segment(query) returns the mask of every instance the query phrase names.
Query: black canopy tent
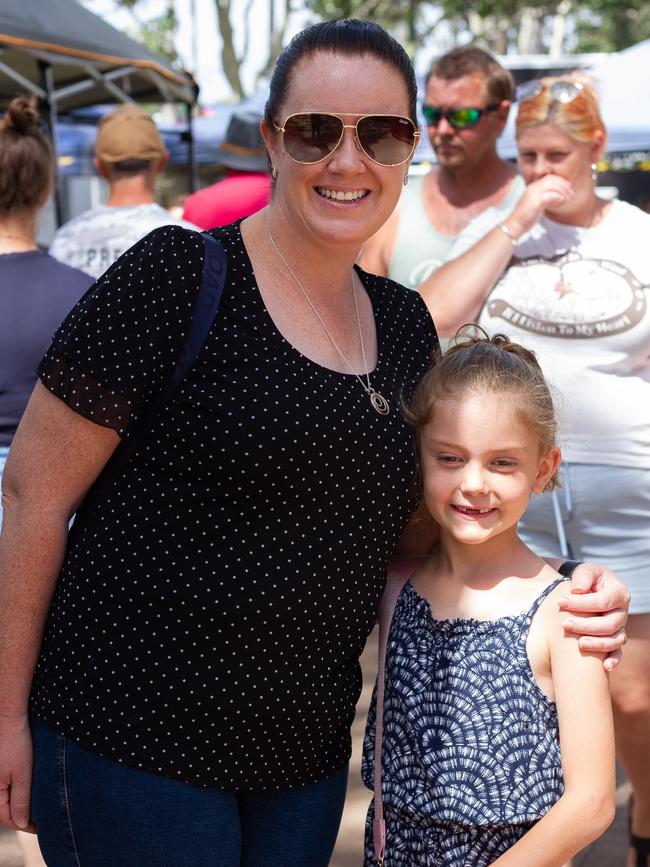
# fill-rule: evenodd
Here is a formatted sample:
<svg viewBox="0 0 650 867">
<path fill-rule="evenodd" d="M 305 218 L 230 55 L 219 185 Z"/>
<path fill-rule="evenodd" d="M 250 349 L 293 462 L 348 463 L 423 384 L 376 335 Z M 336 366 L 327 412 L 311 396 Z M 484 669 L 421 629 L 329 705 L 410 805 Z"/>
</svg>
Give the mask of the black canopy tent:
<svg viewBox="0 0 650 867">
<path fill-rule="evenodd" d="M 174 101 L 183 103 L 187 109 L 190 164 L 189 178 L 190 190 L 194 188 L 194 150 L 192 144 L 191 110 L 197 96 L 197 89 L 191 77 L 174 69 L 166 60 L 117 30 L 74 0 L 0 0 L 0 108 L 4 109 L 18 92 L 33 93 L 38 97 L 52 133 L 59 113 L 98 103 L 139 101 L 144 102 Z"/>
</svg>

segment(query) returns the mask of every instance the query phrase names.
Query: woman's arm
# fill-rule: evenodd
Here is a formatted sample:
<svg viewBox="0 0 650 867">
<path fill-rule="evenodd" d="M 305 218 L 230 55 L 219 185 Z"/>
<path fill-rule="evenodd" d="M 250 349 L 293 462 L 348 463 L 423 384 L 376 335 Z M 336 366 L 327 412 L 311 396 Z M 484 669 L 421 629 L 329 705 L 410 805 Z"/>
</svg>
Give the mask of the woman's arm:
<svg viewBox="0 0 650 867">
<path fill-rule="evenodd" d="M 547 630 L 554 696 L 558 712 L 564 784 L 564 794 L 542 819 L 506 853 L 493 863 L 499 867 L 561 867 L 574 855 L 605 831 L 613 819 L 615 810 L 615 758 L 613 724 L 607 677 L 599 655 L 581 652 L 576 642 L 564 634 L 561 615 L 556 606 L 558 596 L 554 593 L 550 605 L 542 612 Z"/>
<path fill-rule="evenodd" d="M 2 480 L 3 523 L 0 538 L 0 821 L 16 827 L 27 827 L 29 816 L 29 790 L 31 774 L 31 743 L 27 720 L 27 708 L 33 673 L 40 649 L 45 622 L 65 551 L 69 520 L 119 442 L 118 434 L 81 417 L 38 382 L 15 437 Z"/>
<path fill-rule="evenodd" d="M 485 300 L 512 258 L 513 243 L 534 226 L 547 208 L 556 206 L 568 200 L 573 192 L 571 185 L 564 179 L 554 175 L 547 175 L 529 185 L 511 215 L 503 222 L 509 231 L 509 235 L 497 227 L 492 229 L 472 247 L 460 256 L 447 262 L 434 272 L 419 288 L 420 293 L 426 303 L 440 336 L 451 337 L 462 325 L 476 321 Z"/>
<path fill-rule="evenodd" d="M 462 325 L 476 321 L 486 298 L 506 268 L 512 256 L 513 246 L 511 239 L 500 229 L 496 228 L 490 231 L 465 253 L 443 264 L 419 287 L 419 291 L 428 308 L 440 337 L 452 337 Z"/>
</svg>

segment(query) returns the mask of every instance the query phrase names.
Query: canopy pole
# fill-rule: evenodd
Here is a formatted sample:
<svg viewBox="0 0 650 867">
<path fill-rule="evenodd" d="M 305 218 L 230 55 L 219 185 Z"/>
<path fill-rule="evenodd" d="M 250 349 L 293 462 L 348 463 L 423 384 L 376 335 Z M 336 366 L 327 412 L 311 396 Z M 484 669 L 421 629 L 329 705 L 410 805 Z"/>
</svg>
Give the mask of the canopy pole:
<svg viewBox="0 0 650 867">
<path fill-rule="evenodd" d="M 61 194 L 57 143 L 56 139 L 57 119 L 57 108 L 52 67 L 48 62 L 39 59 L 38 63 L 41 79 L 41 85 L 46 95 L 43 101 L 47 111 L 44 115 L 52 146 L 54 162 L 54 183 L 53 194 L 57 228 L 63 224 L 63 212 Z"/>
<path fill-rule="evenodd" d="M 193 109 L 194 103 L 184 102 L 187 118 L 187 130 L 185 137 L 188 148 L 188 189 L 190 194 L 195 192 L 197 187 L 196 155 L 193 132 Z"/>
</svg>

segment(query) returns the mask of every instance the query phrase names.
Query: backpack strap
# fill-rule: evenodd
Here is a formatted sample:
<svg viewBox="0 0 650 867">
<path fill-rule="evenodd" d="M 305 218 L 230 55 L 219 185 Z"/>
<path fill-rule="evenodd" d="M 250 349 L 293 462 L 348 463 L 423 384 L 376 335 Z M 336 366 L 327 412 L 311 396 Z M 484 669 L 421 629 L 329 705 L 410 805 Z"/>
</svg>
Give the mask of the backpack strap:
<svg viewBox="0 0 650 867">
<path fill-rule="evenodd" d="M 191 321 L 172 373 L 170 377 L 160 390 L 144 408 L 133 430 L 122 439 L 88 492 L 75 516 L 73 527 L 76 533 L 88 522 L 91 514 L 123 471 L 126 465 L 145 439 L 157 417 L 169 402 L 191 369 L 205 343 L 219 308 L 227 274 L 227 259 L 225 251 L 219 241 L 208 233 L 201 233 L 205 248 L 201 282 L 194 305 Z"/>
<path fill-rule="evenodd" d="M 397 600 L 403 587 L 421 561 L 412 557 L 390 561 L 386 584 L 379 608 L 378 663 L 376 693 L 375 740 L 374 771 L 374 802 L 373 841 L 375 857 L 379 866 L 382 867 L 385 852 L 386 838 L 382 796 L 382 765 L 383 719 L 386 653 L 390 627 Z"/>
</svg>

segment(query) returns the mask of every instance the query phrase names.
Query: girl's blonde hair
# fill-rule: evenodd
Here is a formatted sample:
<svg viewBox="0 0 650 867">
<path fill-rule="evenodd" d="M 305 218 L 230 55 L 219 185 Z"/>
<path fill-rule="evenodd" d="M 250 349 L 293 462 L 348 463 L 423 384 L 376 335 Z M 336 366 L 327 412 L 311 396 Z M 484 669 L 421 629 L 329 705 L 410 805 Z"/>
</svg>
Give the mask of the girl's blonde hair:
<svg viewBox="0 0 650 867">
<path fill-rule="evenodd" d="M 546 123 L 551 123 L 557 126 L 573 139 L 580 142 L 592 142 L 597 132 L 603 133 L 603 143 L 606 139 L 606 129 L 600 113 L 597 96 L 588 79 L 574 76 L 548 77 L 540 79 L 541 90 L 536 96 L 519 102 L 516 123 L 516 134 L 517 138 L 524 129 Z M 552 84 L 571 82 L 581 88 L 574 100 L 563 102 L 553 98 L 551 91 Z"/>
<path fill-rule="evenodd" d="M 444 399 L 457 399 L 469 393 L 489 393 L 499 395 L 504 401 L 504 408 L 511 408 L 516 418 L 537 435 L 541 454 L 545 454 L 556 445 L 557 429 L 555 410 L 551 393 L 535 354 L 501 333 L 490 337 L 476 326 L 464 326 L 457 333 L 454 343 L 423 377 L 418 384 L 409 403 L 404 409 L 407 420 L 414 429 L 419 466 L 419 445 L 420 433 L 433 417 L 437 401 Z M 544 488 L 549 491 L 559 484 L 556 472 Z M 465 332 L 470 327 L 473 333 Z M 421 478 L 419 484 L 421 494 Z"/>
</svg>

